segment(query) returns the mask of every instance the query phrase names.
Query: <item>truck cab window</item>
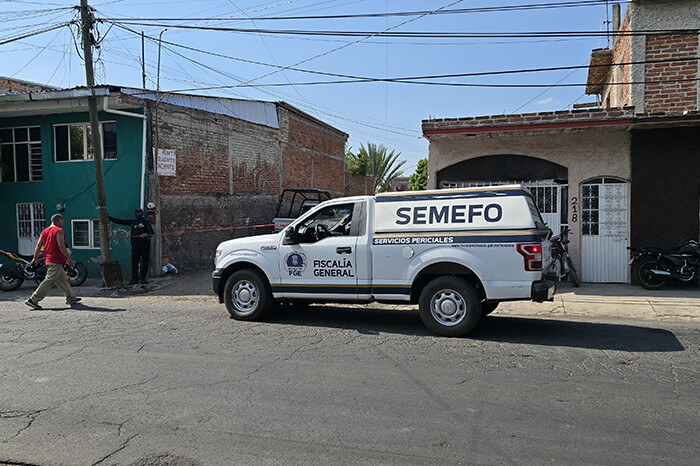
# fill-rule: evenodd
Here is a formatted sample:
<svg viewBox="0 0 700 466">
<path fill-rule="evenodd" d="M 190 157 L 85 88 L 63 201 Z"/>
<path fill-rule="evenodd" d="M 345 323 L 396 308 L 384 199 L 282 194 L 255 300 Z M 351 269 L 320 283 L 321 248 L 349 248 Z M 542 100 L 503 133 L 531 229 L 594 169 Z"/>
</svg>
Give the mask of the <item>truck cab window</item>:
<svg viewBox="0 0 700 466">
<path fill-rule="evenodd" d="M 352 217 L 353 219 L 354 204 L 343 204 L 341 205 L 335 205 L 324 208 L 302 222 L 298 227 L 298 231 L 301 242 L 316 242 L 332 236 L 350 236 Z"/>
</svg>

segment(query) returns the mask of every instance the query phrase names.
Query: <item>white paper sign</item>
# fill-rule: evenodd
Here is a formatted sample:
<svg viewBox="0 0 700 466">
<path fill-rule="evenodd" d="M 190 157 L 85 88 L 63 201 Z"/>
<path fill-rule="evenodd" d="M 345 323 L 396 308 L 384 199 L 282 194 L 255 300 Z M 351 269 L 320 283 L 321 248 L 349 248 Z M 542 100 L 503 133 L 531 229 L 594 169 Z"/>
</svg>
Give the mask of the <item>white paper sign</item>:
<svg viewBox="0 0 700 466">
<path fill-rule="evenodd" d="M 157 174 L 161 176 L 176 176 L 176 151 L 169 149 L 158 149 L 157 156 Z"/>
</svg>

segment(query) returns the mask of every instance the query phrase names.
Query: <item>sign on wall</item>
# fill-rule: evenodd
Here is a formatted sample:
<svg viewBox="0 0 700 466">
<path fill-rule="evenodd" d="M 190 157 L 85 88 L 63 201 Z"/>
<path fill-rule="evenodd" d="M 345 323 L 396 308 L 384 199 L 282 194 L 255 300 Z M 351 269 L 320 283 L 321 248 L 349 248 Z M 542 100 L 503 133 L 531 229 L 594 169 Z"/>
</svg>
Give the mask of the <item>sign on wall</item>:
<svg viewBox="0 0 700 466">
<path fill-rule="evenodd" d="M 168 149 L 158 149 L 157 156 L 157 174 L 161 176 L 176 176 L 176 150 Z"/>
</svg>

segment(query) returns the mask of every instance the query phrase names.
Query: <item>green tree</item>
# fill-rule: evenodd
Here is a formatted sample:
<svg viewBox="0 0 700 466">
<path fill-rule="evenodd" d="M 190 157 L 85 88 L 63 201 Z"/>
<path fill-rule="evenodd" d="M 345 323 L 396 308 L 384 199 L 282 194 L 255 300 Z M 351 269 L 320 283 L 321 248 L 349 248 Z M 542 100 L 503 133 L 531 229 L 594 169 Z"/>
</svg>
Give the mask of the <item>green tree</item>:
<svg viewBox="0 0 700 466">
<path fill-rule="evenodd" d="M 414 173 L 410 175 L 409 182 L 408 186 L 410 191 L 427 190 L 427 176 L 428 160 L 427 158 L 419 159 L 416 169 Z"/>
<path fill-rule="evenodd" d="M 375 193 L 393 191 L 393 183 L 396 178 L 402 176 L 403 172 L 401 168 L 405 163 L 405 161 L 398 161 L 401 152 L 392 151 L 388 153 L 386 146 L 367 143 L 367 147 L 361 145 L 360 150 L 354 155 L 349 148 L 346 152 L 346 170 L 351 173 L 357 175 L 374 177 L 373 185 Z"/>
</svg>

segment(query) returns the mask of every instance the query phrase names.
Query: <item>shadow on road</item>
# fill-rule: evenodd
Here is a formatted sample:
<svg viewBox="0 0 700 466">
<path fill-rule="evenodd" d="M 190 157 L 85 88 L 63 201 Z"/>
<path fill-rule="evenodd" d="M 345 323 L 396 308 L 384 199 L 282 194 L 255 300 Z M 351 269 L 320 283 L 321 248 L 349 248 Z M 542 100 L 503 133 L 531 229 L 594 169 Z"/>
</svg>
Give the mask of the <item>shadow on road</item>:
<svg viewBox="0 0 700 466">
<path fill-rule="evenodd" d="M 621 324 L 595 323 L 515 317 L 488 316 L 468 335 L 473 339 L 511 343 L 596 349 L 638 352 L 668 352 L 683 351 L 684 347 L 671 331 L 663 329 Z"/>
<path fill-rule="evenodd" d="M 483 319 L 469 334 L 468 338 L 475 340 L 520 344 L 640 352 L 668 352 L 683 351 L 684 347 L 672 332 L 667 330 L 633 325 L 582 322 L 518 317 L 489 316 Z M 268 316 L 266 323 L 278 324 L 348 329 L 352 329 L 362 334 L 373 335 L 384 333 L 420 336 L 429 336 L 433 335 L 423 324 L 417 311 L 398 311 L 349 306 L 343 307 L 332 305 L 277 309 Z"/>
<path fill-rule="evenodd" d="M 82 303 L 78 304 L 74 304 L 71 306 L 66 305 L 59 307 L 49 307 L 45 306 L 40 310 L 32 310 L 33 312 L 52 311 L 56 312 L 63 311 L 80 311 L 103 312 L 107 313 L 124 312 L 126 309 L 120 309 L 108 308 L 100 307 Z"/>
</svg>

